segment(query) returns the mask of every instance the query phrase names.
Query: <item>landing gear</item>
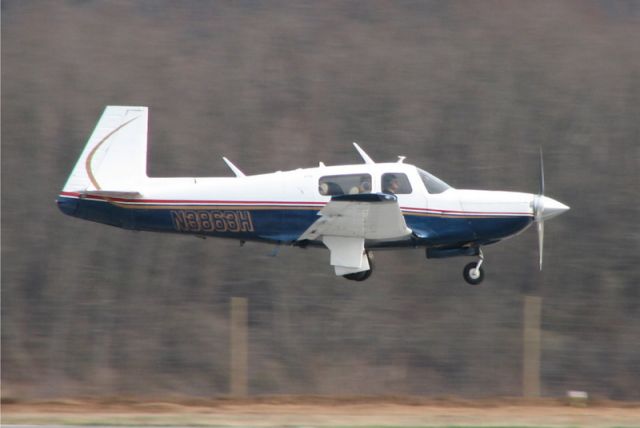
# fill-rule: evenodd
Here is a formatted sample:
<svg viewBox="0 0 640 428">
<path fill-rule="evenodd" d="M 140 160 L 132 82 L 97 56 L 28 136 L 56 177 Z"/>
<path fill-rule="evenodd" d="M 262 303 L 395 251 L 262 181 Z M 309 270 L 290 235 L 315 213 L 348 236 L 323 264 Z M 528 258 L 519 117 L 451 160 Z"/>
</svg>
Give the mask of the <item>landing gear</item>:
<svg viewBox="0 0 640 428">
<path fill-rule="evenodd" d="M 374 266 L 373 261 L 373 254 L 369 252 L 366 253 L 370 268 L 369 270 L 354 273 L 343 275 L 345 279 L 356 281 L 364 281 L 370 277 L 373 271 Z"/>
<path fill-rule="evenodd" d="M 342 276 L 346 279 L 356 281 L 363 281 L 367 279 L 371 276 L 372 272 L 372 269 L 368 270 L 349 274 Z"/>
<path fill-rule="evenodd" d="M 466 265 L 463 271 L 463 277 L 469 284 L 474 285 L 478 285 L 483 281 L 484 277 L 484 271 L 481 266 L 483 264 L 484 258 L 481 250 L 479 250 L 479 256 L 480 260 L 477 262 L 473 262 Z"/>
</svg>

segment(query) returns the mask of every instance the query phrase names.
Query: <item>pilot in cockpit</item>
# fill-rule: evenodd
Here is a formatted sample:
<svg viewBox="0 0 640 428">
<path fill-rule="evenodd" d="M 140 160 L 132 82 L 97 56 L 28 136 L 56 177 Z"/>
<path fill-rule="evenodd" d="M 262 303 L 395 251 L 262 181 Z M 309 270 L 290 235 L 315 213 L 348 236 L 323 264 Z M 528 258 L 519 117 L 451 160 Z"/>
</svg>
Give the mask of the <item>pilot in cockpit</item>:
<svg viewBox="0 0 640 428">
<path fill-rule="evenodd" d="M 385 174 L 383 178 L 383 182 L 382 191 L 384 193 L 392 194 L 396 194 L 400 186 L 397 176 L 393 174 Z"/>
</svg>

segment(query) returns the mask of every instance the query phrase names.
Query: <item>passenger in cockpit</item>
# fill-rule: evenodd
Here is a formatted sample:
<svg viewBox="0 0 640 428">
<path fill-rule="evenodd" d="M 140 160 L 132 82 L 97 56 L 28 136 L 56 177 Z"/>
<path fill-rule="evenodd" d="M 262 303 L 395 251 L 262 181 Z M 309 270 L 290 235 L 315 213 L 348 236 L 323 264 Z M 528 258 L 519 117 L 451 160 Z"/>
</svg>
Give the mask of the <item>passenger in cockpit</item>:
<svg viewBox="0 0 640 428">
<path fill-rule="evenodd" d="M 350 188 L 349 193 L 350 194 L 370 193 L 371 191 L 371 183 L 370 178 L 368 175 L 364 175 L 360 177 L 359 184 Z"/>
</svg>

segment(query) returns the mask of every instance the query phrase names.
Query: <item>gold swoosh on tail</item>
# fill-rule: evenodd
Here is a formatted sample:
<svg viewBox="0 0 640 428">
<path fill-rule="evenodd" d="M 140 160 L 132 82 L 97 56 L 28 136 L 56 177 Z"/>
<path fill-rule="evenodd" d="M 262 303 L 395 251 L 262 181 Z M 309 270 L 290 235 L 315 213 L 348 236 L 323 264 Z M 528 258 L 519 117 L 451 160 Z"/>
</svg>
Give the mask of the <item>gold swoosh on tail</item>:
<svg viewBox="0 0 640 428">
<path fill-rule="evenodd" d="M 86 170 L 89 178 L 96 190 L 102 190 L 96 179 L 93 173 L 91 165 L 94 156 L 98 149 L 112 136 L 127 125 L 140 117 L 141 116 L 137 116 L 124 123 L 106 135 L 92 150 L 89 154 L 86 160 L 85 165 Z"/>
</svg>

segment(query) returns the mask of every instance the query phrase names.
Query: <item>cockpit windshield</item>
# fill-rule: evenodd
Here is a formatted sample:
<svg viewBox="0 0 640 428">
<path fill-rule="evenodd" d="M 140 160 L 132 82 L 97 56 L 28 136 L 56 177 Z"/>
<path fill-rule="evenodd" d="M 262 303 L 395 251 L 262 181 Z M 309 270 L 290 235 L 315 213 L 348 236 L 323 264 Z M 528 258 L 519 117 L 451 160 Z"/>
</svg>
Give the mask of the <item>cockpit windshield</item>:
<svg viewBox="0 0 640 428">
<path fill-rule="evenodd" d="M 423 182 L 427 190 L 431 194 L 438 194 L 443 192 L 450 188 L 451 188 L 447 183 L 421 169 L 418 168 L 419 175 Z"/>
</svg>

